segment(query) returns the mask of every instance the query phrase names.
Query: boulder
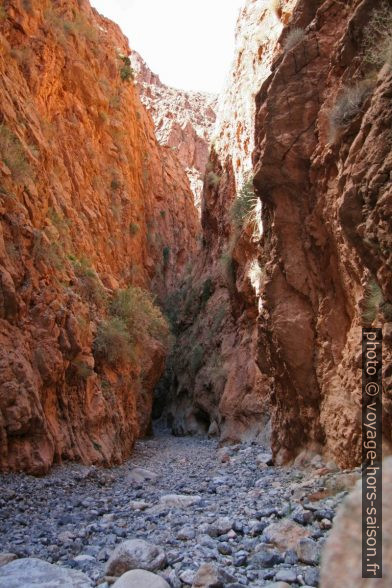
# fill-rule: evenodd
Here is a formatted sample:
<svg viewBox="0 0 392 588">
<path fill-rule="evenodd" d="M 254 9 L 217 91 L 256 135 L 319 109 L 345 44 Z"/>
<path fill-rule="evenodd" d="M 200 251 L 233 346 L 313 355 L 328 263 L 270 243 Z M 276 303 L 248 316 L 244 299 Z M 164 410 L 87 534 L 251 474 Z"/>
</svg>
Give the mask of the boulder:
<svg viewBox="0 0 392 588">
<path fill-rule="evenodd" d="M 113 585 L 114 588 L 170 588 L 169 584 L 161 577 L 157 575 L 145 570 L 138 569 L 129 571 L 122 575 Z"/>
<path fill-rule="evenodd" d="M 141 539 L 132 539 L 123 542 L 114 550 L 108 561 L 106 569 L 106 575 L 111 576 L 120 576 L 129 570 L 140 569 L 153 572 L 163 568 L 166 562 L 166 556 L 162 548 Z"/>
<path fill-rule="evenodd" d="M 37 587 L 44 588 L 91 588 L 93 585 L 89 578 L 81 572 L 51 564 L 42 560 L 34 558 L 23 558 L 11 562 L 0 567 L 0 588 L 33 588 Z"/>
</svg>

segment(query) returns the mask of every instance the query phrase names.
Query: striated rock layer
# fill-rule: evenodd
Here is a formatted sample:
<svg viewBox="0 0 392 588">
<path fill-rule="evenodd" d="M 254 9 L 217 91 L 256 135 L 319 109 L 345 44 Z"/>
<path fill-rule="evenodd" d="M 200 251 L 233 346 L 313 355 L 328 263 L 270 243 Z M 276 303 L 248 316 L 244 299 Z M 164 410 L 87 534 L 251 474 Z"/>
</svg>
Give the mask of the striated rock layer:
<svg viewBox="0 0 392 588">
<path fill-rule="evenodd" d="M 203 183 L 203 178 L 208 160 L 213 128 L 216 118 L 215 114 L 217 97 L 212 94 L 190 91 L 186 91 L 170 87 L 162 83 L 158 75 L 152 73 L 142 58 L 137 52 L 133 50 L 131 58 L 132 66 L 136 74 L 141 99 L 151 114 L 155 124 L 156 134 L 160 144 L 171 148 L 177 155 L 181 163 L 186 170 L 195 198 L 195 204 L 199 209 Z"/>
<path fill-rule="evenodd" d="M 285 463 L 301 452 L 322 452 L 343 467 L 360 463 L 361 407 L 361 327 L 370 325 L 384 327 L 384 418 L 386 447 L 391 440 L 390 360 L 391 356 L 391 116 L 391 68 L 367 62 L 364 46 L 366 28 L 377 5 L 369 0 L 340 3 L 330 0 L 324 2 L 268 3 L 248 0 L 241 11 L 238 28 L 237 55 L 231 77 L 233 86 L 226 93 L 223 110 L 218 113 L 217 141 L 208 168 L 202 206 L 203 253 L 179 296 L 184 300 L 183 312 L 176 318 L 180 334 L 179 357 L 170 374 L 172 407 L 169 416 L 177 433 L 209 428 L 226 440 L 255 435 L 267 438 L 271 416 L 271 441 L 276 461 Z M 243 216 L 239 229 L 235 214 L 243 194 L 242 187 L 251 170 L 256 196 L 249 217 Z M 254 106 L 251 82 L 257 78 L 258 89 Z M 192 307 L 196 308 L 197 320 L 192 320 Z"/>
<path fill-rule="evenodd" d="M 93 11 L 87 1 L 65 0 L 57 2 L 11 0 L 4 4 L 4 16 L 0 21 L 0 462 L 0 469 L 44 473 L 50 465 L 63 459 L 77 459 L 87 463 L 117 463 L 128 455 L 136 438 L 148 430 L 153 388 L 162 371 L 166 349 L 160 341 L 147 335 L 137 341 L 134 358 L 117 367 L 92 355 L 93 342 L 100 320 L 107 315 L 107 302 L 116 291 L 130 285 L 151 288 L 163 298 L 196 250 L 199 223 L 188 180 L 175 153 L 157 143 L 152 123 L 127 72 L 128 45 L 119 28 Z"/>
</svg>

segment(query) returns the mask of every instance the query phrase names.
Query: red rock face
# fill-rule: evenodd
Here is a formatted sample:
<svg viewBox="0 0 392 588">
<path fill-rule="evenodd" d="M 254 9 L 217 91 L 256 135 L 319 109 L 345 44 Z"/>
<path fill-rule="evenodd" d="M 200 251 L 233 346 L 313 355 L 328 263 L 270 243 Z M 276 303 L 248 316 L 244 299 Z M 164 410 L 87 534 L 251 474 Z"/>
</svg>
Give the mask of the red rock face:
<svg viewBox="0 0 392 588">
<path fill-rule="evenodd" d="M 256 150 L 254 155 L 255 183 L 263 205 L 264 236 L 262 246 L 269 256 L 263 288 L 265 307 L 259 330 L 264 341 L 259 354 L 270 356 L 269 365 L 274 378 L 273 413 L 273 448 L 279 459 L 286 460 L 308 445 L 322 446 L 326 454 L 342 466 L 357 464 L 361 461 L 361 327 L 366 324 L 363 315 L 365 307 L 374 306 L 373 324 L 388 330 L 390 291 L 390 265 L 391 215 L 391 185 L 388 180 L 392 161 L 389 135 L 392 113 L 388 100 L 391 90 L 391 71 L 385 68 L 379 72 L 364 62 L 362 45 L 364 31 L 374 6 L 372 2 L 352 3 L 340 11 L 333 3 L 325 2 L 316 12 L 300 2 L 289 26 L 305 28 L 304 38 L 290 50 L 276 57 L 272 73 L 257 96 Z M 363 84 L 363 95 L 356 108 L 334 129 L 332 122 L 341 96 L 355 83 Z M 371 281 L 378 286 L 381 303 L 376 308 L 365 288 Z M 386 441 L 390 441 L 390 397 L 386 394 L 384 407 Z M 387 335 L 384 344 L 384 370 L 390 359 L 390 340 Z"/>
<path fill-rule="evenodd" d="M 204 251 L 186 287 L 184 314 L 179 316 L 180 342 L 180 362 L 173 368 L 171 416 L 174 428 L 185 432 L 211 424 L 224 440 L 254 434 L 268 437 L 267 415 L 271 415 L 272 445 L 277 462 L 286 462 L 307 448 L 322 453 L 344 467 L 360 463 L 361 409 L 361 329 L 364 324 L 384 327 L 384 416 L 386 448 L 390 442 L 391 404 L 390 392 L 391 322 L 391 140 L 391 68 L 377 69 L 365 62 L 363 46 L 364 30 L 371 17 L 374 2 L 351 2 L 343 7 L 328 2 L 299 2 L 293 12 L 288 2 L 280 15 L 285 26 L 281 33 L 277 24 L 275 39 L 268 37 L 265 53 L 262 40 L 252 61 L 249 52 L 236 61 L 233 77 L 237 96 L 247 78 L 244 63 L 251 64 L 250 71 L 261 57 L 259 88 L 256 98 L 253 164 L 254 184 L 261 203 L 261 213 L 256 210 L 260 234 L 249 229 L 235 235 L 229 209 L 240 191 L 246 167 L 251 107 L 236 108 L 235 102 L 228 114 L 218 114 L 218 121 L 223 121 L 210 167 L 213 174 L 206 179 L 202 212 Z M 357 81 L 362 94 L 353 112 L 338 120 L 341 98 Z M 266 16 L 264 3 L 248 2 L 240 18 L 251 19 L 239 25 L 239 30 L 248 30 L 258 6 Z M 213 292 L 203 308 L 203 285 L 208 277 L 213 282 Z M 197 302 L 199 310 L 193 324 L 187 309 Z M 219 332 L 213 331 L 213 318 L 223 316 Z M 216 381 L 214 369 L 224 368 L 222 378 Z M 197 375 L 192 375 L 192 365 L 197 366 Z M 220 275 L 223 260 L 225 279 Z M 369 296 L 369 284 L 376 295 Z M 181 406 L 182 418 L 175 408 Z"/>
<path fill-rule="evenodd" d="M 155 124 L 156 134 L 160 144 L 171 148 L 177 155 L 188 176 L 195 198 L 195 205 L 199 208 L 205 170 L 208 161 L 211 138 L 216 118 L 215 112 L 217 96 L 199 92 L 184 91 L 164 85 L 156 74 L 152 73 L 142 58 L 137 52 L 132 52 L 132 65 L 136 73 L 141 99 L 151 114 Z"/>
<path fill-rule="evenodd" d="M 50 1 L 7 2 L 5 18 L 0 21 L 0 164 L 1 182 L 0 205 L 0 469 L 44 473 L 55 460 L 76 459 L 88 463 L 116 463 L 128 456 L 135 439 L 149 428 L 153 389 L 162 372 L 166 349 L 156 340 L 148 336 L 136 343 L 135 359 L 115 368 L 93 356 L 92 347 L 99 323 L 107 314 L 105 301 L 117 290 L 131 285 L 151 288 L 163 299 L 196 250 L 199 224 L 188 180 L 175 153 L 156 142 L 153 125 L 126 70 L 127 43 L 119 28 L 93 11 L 87 2 L 64 0 L 53 5 Z"/>
</svg>

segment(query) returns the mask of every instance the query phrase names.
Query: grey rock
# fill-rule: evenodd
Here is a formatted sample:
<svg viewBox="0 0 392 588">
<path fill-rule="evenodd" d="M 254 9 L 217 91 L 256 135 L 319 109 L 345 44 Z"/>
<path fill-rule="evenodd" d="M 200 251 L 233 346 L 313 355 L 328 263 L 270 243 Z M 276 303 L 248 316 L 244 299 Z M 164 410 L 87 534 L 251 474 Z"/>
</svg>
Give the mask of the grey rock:
<svg viewBox="0 0 392 588">
<path fill-rule="evenodd" d="M 323 509 L 319 509 L 315 511 L 315 518 L 318 520 L 327 519 L 331 521 L 332 521 L 335 515 L 334 511 L 331 509 L 325 508 Z"/>
<path fill-rule="evenodd" d="M 308 510 L 302 509 L 294 512 L 292 516 L 292 519 L 296 522 L 302 525 L 306 525 L 310 524 L 314 520 L 314 516 L 312 512 Z"/>
<path fill-rule="evenodd" d="M 259 453 L 256 457 L 256 464 L 260 467 L 273 465 L 273 460 L 272 453 L 268 452 L 263 452 L 265 453 Z"/>
<path fill-rule="evenodd" d="M 285 554 L 284 561 L 285 563 L 290 565 L 294 565 L 298 562 L 298 558 L 297 553 L 293 550 L 288 550 Z"/>
<path fill-rule="evenodd" d="M 109 559 L 106 569 L 107 576 L 120 576 L 126 572 L 133 569 L 141 569 L 153 572 L 163 568 L 166 562 L 166 556 L 164 550 L 160 547 L 152 544 L 140 539 L 131 539 L 120 544 L 114 551 Z"/>
<path fill-rule="evenodd" d="M 275 576 L 275 580 L 278 581 L 290 583 L 295 582 L 297 578 L 297 574 L 295 570 L 289 569 L 283 569 L 279 571 L 278 571 Z"/>
<path fill-rule="evenodd" d="M 299 560 L 307 564 L 314 565 L 318 564 L 320 557 L 320 553 L 321 549 L 318 543 L 312 539 L 308 538 L 304 538 L 299 541 L 297 548 L 297 552 Z"/>
<path fill-rule="evenodd" d="M 251 557 L 250 562 L 252 565 L 258 568 L 270 568 L 284 561 L 283 556 L 276 550 L 270 546 L 266 545 L 260 545 L 258 548 L 256 553 Z"/>
<path fill-rule="evenodd" d="M 309 568 L 311 569 L 307 569 L 304 573 L 304 579 L 306 583 L 308 586 L 317 587 L 319 586 L 320 576 L 320 574 L 319 569 L 315 568 Z"/>
<path fill-rule="evenodd" d="M 81 572 L 56 566 L 42 560 L 34 558 L 23 558 L 11 562 L 1 567 L 0 568 L 0 588 L 33 588 L 37 587 L 44 588 L 91 588 L 93 584 L 87 576 Z"/>
<path fill-rule="evenodd" d="M 184 570 L 179 576 L 179 577 L 184 584 L 188 585 L 192 585 L 195 577 L 195 573 L 193 570 L 187 569 L 188 570 Z"/>
<path fill-rule="evenodd" d="M 194 528 L 191 526 L 184 526 L 178 531 L 176 535 L 178 539 L 187 541 L 190 540 L 194 539 L 196 535 Z"/>
<path fill-rule="evenodd" d="M 142 511 L 152 506 L 151 505 L 151 504 L 147 502 L 143 501 L 138 501 L 134 500 L 136 501 L 130 501 L 129 506 L 132 510 L 138 511 Z"/>
<path fill-rule="evenodd" d="M 220 517 L 211 525 L 208 530 L 208 534 L 213 537 L 217 537 L 226 533 L 231 530 L 232 526 L 232 521 L 227 517 Z"/>
</svg>

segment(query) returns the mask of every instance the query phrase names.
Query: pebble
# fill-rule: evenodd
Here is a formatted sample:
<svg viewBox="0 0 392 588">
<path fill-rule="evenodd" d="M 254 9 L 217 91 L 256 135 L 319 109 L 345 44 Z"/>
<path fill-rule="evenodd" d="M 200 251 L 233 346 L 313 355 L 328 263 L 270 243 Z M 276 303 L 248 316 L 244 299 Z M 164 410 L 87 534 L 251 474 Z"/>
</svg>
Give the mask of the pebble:
<svg viewBox="0 0 392 588">
<path fill-rule="evenodd" d="M 314 540 L 310 538 L 304 538 L 299 541 L 297 549 L 298 559 L 304 563 L 311 565 L 317 565 L 319 561 L 320 557 L 320 545 Z"/>
<path fill-rule="evenodd" d="M 297 574 L 295 570 L 291 569 L 285 569 L 278 571 L 275 576 L 275 580 L 290 583 L 295 582 L 297 578 Z"/>
</svg>

